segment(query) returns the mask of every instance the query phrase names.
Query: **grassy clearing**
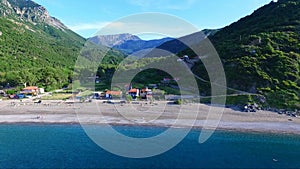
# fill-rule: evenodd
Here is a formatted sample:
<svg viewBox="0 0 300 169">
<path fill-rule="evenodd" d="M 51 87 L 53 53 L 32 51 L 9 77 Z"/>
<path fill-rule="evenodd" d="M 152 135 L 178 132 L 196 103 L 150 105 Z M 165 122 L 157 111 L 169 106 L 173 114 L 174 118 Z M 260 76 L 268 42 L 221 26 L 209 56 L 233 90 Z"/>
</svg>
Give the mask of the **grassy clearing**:
<svg viewBox="0 0 300 169">
<path fill-rule="evenodd" d="M 72 94 L 58 93 L 56 93 L 50 96 L 48 96 L 42 97 L 42 100 L 66 100 L 73 96 Z"/>
<path fill-rule="evenodd" d="M 89 96 L 93 94 L 93 92 L 89 90 L 85 90 L 87 91 L 82 92 L 77 96 L 82 97 L 84 97 Z"/>
</svg>

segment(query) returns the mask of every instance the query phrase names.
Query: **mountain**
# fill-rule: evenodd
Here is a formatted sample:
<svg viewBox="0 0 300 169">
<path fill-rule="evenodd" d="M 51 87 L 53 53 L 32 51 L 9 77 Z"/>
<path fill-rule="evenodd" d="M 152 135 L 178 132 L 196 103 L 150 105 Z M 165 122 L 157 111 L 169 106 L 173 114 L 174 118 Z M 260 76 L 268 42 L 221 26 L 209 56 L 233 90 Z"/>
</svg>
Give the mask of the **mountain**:
<svg viewBox="0 0 300 169">
<path fill-rule="evenodd" d="M 194 45 L 198 43 L 205 38 L 209 36 L 211 36 L 218 32 L 221 29 L 203 29 L 205 30 L 188 35 L 166 42 L 157 47 L 157 49 L 160 49 L 160 51 L 166 51 L 165 53 L 179 54 L 180 56 L 183 55 L 179 52 L 186 50 L 185 49 L 189 48 L 188 46 Z M 147 55 L 158 55 L 153 53 L 155 53 L 153 50 L 152 54 L 150 53 Z"/>
<path fill-rule="evenodd" d="M 46 9 L 40 5 L 30 0 L 0 0 L 0 84 L 0 88 L 7 87 L 14 87 L 21 86 L 25 83 L 28 85 L 35 85 L 46 88 L 46 90 L 50 90 L 62 87 L 63 86 L 68 85 L 72 76 L 75 62 L 79 53 L 85 42 L 85 39 L 68 29 L 65 25 L 55 18 L 51 17 Z"/>
<path fill-rule="evenodd" d="M 61 87 L 68 84 L 71 78 L 75 62 L 80 51 L 86 40 L 70 30 L 62 23 L 58 19 L 51 17 L 46 9 L 40 5 L 30 0 L 0 0 L 0 65 L 0 87 L 15 87 L 27 83 L 27 85 L 36 85 L 44 87 L 48 90 Z"/>
<path fill-rule="evenodd" d="M 127 54 L 133 54 L 139 51 L 152 49 L 155 48 L 168 41 L 173 40 L 172 38 L 166 38 L 154 40 L 143 40 L 141 39 L 137 36 L 129 34 L 118 34 L 116 35 L 105 35 L 97 36 L 90 38 L 89 37 L 89 41 L 96 43 L 94 44 L 99 44 L 119 50 L 126 53 Z"/>
<path fill-rule="evenodd" d="M 2 4 L 0 8 L 0 15 L 6 17 L 10 18 L 12 17 L 16 17 L 22 21 L 26 21 L 31 23 L 34 24 L 41 23 L 45 23 L 49 25 L 62 30 L 67 29 L 67 27 L 57 19 L 53 17 L 51 17 L 46 9 L 42 6 L 32 1 L 28 0 L 2 0 Z"/>
<path fill-rule="evenodd" d="M 149 58 L 162 57 L 164 57 L 169 56 L 173 54 L 177 54 L 180 58 L 181 57 L 186 54 L 180 52 L 188 48 L 188 46 L 194 45 L 198 43 L 202 40 L 209 36 L 211 36 L 215 34 L 215 33 L 219 31 L 219 29 L 211 30 L 213 29 L 205 29 L 205 30 L 188 35 L 178 38 L 174 39 L 170 38 L 163 39 L 156 41 L 158 40 L 149 41 L 152 42 L 158 42 L 151 48 L 145 49 L 140 52 L 137 52 L 133 55 L 137 56 L 141 56 Z M 137 45 L 139 44 L 131 43 L 131 45 Z M 142 44 L 144 43 L 139 43 Z"/>
<path fill-rule="evenodd" d="M 17 87 L 22 88 L 23 84 L 40 86 L 44 88 L 48 91 L 69 85 L 72 80 L 81 78 L 77 76 L 85 76 L 90 77 L 93 72 L 89 69 L 90 63 L 97 64 L 95 60 L 99 56 L 104 56 L 99 71 L 103 77 L 108 80 L 116 66 L 126 56 L 122 53 L 100 45 L 95 49 L 88 50 L 85 46 L 89 46 L 89 42 L 69 29 L 57 19 L 49 15 L 48 11 L 42 6 L 30 0 L 0 0 L 0 88 L 4 88 Z M 80 60 L 80 64 L 75 65 L 79 55 L 89 56 Z M 88 76 L 82 72 L 89 72 Z"/>
<path fill-rule="evenodd" d="M 88 39 L 92 42 L 96 44 L 100 44 L 108 47 L 112 47 L 114 49 L 119 50 L 129 55 L 132 54 L 139 57 L 145 56 L 148 57 L 154 57 L 169 56 L 170 54 L 177 53 L 189 47 L 183 42 L 189 44 L 195 43 L 200 39 L 198 38 L 213 35 L 220 30 L 218 29 L 212 30 L 208 29 L 204 29 L 206 30 L 189 35 L 177 39 L 171 38 L 166 38 L 151 40 L 142 40 L 137 36 L 129 34 L 106 35 L 96 36 Z"/>
<path fill-rule="evenodd" d="M 138 52 L 140 53 L 142 51 L 147 51 L 155 48 L 168 41 L 173 40 L 173 38 L 162 38 L 164 39 L 150 40 L 146 41 L 144 40 L 130 40 L 123 43 L 119 45 L 114 46 L 114 48 L 119 50 L 123 51 L 128 54 L 134 54 L 134 55 Z"/>
<path fill-rule="evenodd" d="M 137 36 L 129 34 L 118 34 L 116 35 L 101 35 L 90 38 L 89 37 L 89 41 L 90 41 L 96 44 L 100 44 L 108 47 L 112 47 L 120 45 L 126 42 L 127 41 L 133 41 L 142 40 Z"/>
<path fill-rule="evenodd" d="M 243 18 L 236 22 L 222 29 L 209 38 L 214 45 L 219 54 L 224 66 L 227 78 L 227 82 L 229 87 L 239 90 L 262 95 L 263 97 L 248 96 L 250 103 L 254 99 L 261 100 L 261 104 L 263 104 L 267 107 L 288 108 L 293 110 L 300 108 L 300 67 L 300 0 L 278 0 L 278 2 L 272 2 L 264 6 L 257 10 L 252 14 Z M 209 79 L 203 64 L 199 62 L 192 70 L 197 74 L 207 80 Z M 192 55 L 194 54 L 189 48 L 181 53 Z M 237 92 L 229 89 L 229 95 Z"/>
</svg>

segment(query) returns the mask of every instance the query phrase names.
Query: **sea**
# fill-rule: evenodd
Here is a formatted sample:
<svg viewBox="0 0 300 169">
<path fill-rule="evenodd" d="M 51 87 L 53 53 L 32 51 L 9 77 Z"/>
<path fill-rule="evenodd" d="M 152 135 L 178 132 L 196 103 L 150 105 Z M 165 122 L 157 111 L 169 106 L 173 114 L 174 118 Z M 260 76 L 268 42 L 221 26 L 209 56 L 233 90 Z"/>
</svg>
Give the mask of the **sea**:
<svg viewBox="0 0 300 169">
<path fill-rule="evenodd" d="M 117 168 L 195 168 L 300 168 L 300 136 L 285 134 L 274 134 L 226 131 L 216 131 L 208 141 L 200 145 L 198 141 L 201 130 L 196 129 L 191 131 L 182 142 L 172 149 L 163 154 L 152 157 L 140 159 L 127 158 L 118 156 L 104 150 L 90 139 L 86 134 L 81 126 L 76 124 L 66 124 L 62 125 L 54 124 L 2 124 L 0 127 L 0 168 L 12 168 L 16 169 L 21 168 Z M 116 126 L 114 128 L 121 133 L 129 136 L 148 137 L 156 135 L 164 131 L 165 128 L 156 127 Z M 107 130 L 107 127 L 104 126 L 100 129 Z M 179 128 L 177 132 L 182 132 Z"/>
</svg>

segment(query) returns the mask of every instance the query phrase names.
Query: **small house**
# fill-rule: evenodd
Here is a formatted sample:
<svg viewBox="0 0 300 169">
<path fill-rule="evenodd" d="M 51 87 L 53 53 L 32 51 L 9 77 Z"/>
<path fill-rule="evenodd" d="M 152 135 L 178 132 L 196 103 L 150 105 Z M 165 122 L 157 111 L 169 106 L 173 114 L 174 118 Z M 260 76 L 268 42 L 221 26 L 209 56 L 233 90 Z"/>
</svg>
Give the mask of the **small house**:
<svg viewBox="0 0 300 169">
<path fill-rule="evenodd" d="M 189 56 L 185 55 L 183 57 L 183 61 L 188 62 L 190 60 Z"/>
<path fill-rule="evenodd" d="M 147 99 L 152 97 L 152 90 L 147 88 L 141 90 L 141 94 L 140 95 L 142 99 Z"/>
<path fill-rule="evenodd" d="M 45 93 L 45 89 L 43 88 L 39 88 L 39 92 L 40 94 L 44 94 Z"/>
<path fill-rule="evenodd" d="M 99 92 L 94 92 L 92 96 L 93 99 L 101 99 L 101 94 L 103 93 Z"/>
<path fill-rule="evenodd" d="M 108 99 L 112 99 L 114 97 L 121 98 L 122 94 L 122 91 L 113 91 L 107 90 L 105 93 L 105 98 Z"/>
<path fill-rule="evenodd" d="M 173 80 L 169 78 L 164 78 L 161 82 L 163 85 L 167 85 Z"/>
<path fill-rule="evenodd" d="M 140 91 L 141 90 L 137 89 L 133 88 L 135 89 L 130 89 L 128 92 L 128 93 L 133 99 L 137 99 L 135 98 L 139 97 L 140 93 Z"/>
<path fill-rule="evenodd" d="M 6 95 L 6 92 L 4 90 L 0 90 L 0 95 L 2 96 Z"/>
<path fill-rule="evenodd" d="M 23 88 L 21 92 L 20 93 L 25 95 L 29 95 L 36 96 L 39 94 L 39 88 L 35 86 L 28 86 L 30 87 Z"/>
</svg>

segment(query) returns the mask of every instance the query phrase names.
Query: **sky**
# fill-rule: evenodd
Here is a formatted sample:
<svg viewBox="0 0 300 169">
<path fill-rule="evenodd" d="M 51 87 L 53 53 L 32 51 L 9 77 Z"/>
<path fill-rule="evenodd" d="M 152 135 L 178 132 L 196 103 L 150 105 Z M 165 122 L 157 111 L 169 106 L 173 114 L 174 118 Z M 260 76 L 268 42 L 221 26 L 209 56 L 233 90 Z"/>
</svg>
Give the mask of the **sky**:
<svg viewBox="0 0 300 169">
<path fill-rule="evenodd" d="M 49 11 L 50 15 L 56 17 L 71 29 L 82 36 L 87 38 L 95 35 L 102 28 L 117 21 L 121 18 L 127 17 L 136 14 L 147 13 L 152 12 L 171 15 L 171 16 L 180 18 L 200 30 L 205 29 L 215 29 L 227 26 L 245 16 L 250 14 L 260 7 L 272 1 L 270 0 L 83 0 L 33 0 L 42 5 Z M 160 35 L 145 34 L 142 38 L 145 39 L 150 39 Z"/>
</svg>

